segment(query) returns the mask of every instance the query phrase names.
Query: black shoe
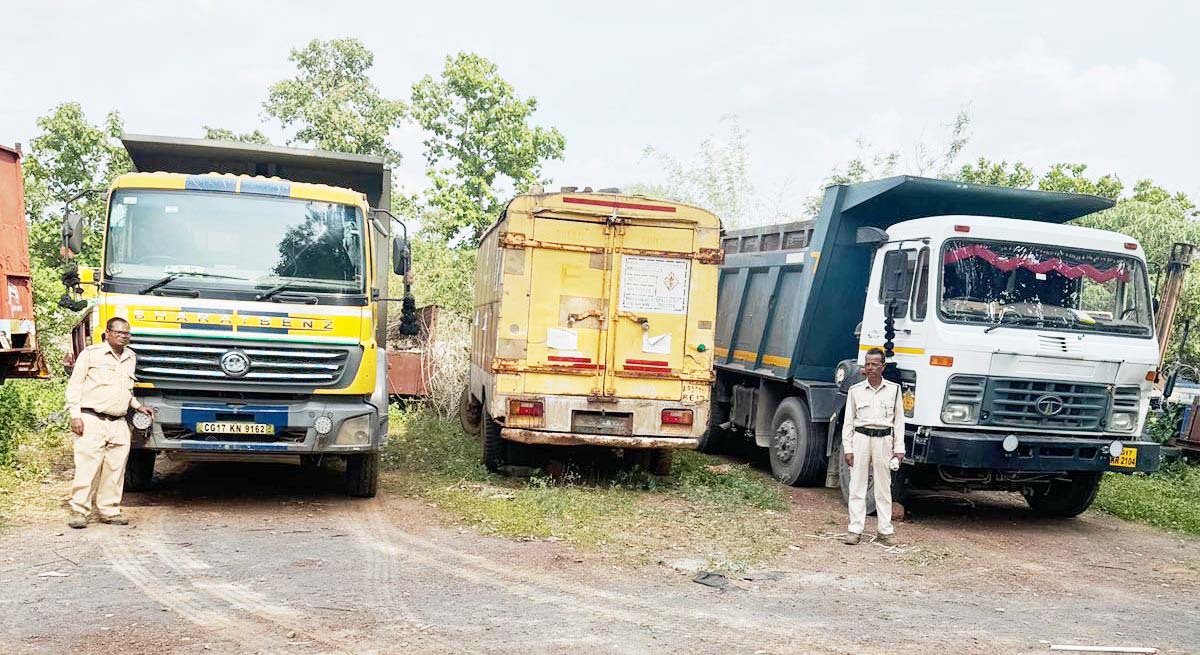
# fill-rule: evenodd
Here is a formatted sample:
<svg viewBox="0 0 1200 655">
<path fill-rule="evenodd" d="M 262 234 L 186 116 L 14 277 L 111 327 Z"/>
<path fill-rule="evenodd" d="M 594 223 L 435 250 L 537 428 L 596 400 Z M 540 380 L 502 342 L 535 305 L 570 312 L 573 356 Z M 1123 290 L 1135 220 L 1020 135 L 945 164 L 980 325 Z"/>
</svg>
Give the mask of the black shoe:
<svg viewBox="0 0 1200 655">
<path fill-rule="evenodd" d="M 129 521 L 121 514 L 117 514 L 110 517 L 100 516 L 99 520 L 103 523 L 114 525 L 122 525 L 120 526 L 128 525 Z"/>
</svg>

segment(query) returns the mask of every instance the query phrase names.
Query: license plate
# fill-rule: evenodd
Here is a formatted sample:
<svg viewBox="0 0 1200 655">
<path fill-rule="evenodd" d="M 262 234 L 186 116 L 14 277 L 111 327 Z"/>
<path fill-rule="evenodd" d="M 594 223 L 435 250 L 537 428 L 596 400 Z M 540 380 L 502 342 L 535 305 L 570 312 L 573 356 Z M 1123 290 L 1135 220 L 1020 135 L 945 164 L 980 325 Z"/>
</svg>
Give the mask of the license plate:
<svg viewBox="0 0 1200 655">
<path fill-rule="evenodd" d="M 1119 457 L 1110 458 L 1110 466 L 1129 468 L 1136 468 L 1137 460 L 1137 448 L 1125 447 Z"/>
<path fill-rule="evenodd" d="M 250 423 L 244 422 L 197 422 L 196 427 L 196 432 L 202 434 L 238 434 L 261 435 L 275 435 L 275 424 Z"/>
<path fill-rule="evenodd" d="M 631 414 L 604 414 L 576 411 L 573 416 L 572 427 L 573 432 L 596 434 L 619 435 L 632 435 L 632 422 L 633 418 Z"/>
</svg>

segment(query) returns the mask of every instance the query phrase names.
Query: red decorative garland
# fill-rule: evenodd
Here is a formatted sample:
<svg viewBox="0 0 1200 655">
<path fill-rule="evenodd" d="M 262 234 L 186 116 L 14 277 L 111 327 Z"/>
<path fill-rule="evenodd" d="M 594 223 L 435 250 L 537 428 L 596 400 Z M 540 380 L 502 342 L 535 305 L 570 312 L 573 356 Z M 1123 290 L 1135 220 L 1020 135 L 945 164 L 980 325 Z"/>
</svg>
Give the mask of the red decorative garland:
<svg viewBox="0 0 1200 655">
<path fill-rule="evenodd" d="M 1084 276 L 1096 282 L 1104 283 L 1116 278 L 1127 283 L 1130 278 L 1130 273 L 1123 264 L 1103 270 L 1088 264 L 1071 265 L 1058 258 L 1050 258 L 1040 262 L 1027 255 L 1016 256 L 1007 258 L 996 254 L 983 244 L 972 244 L 949 250 L 944 257 L 944 264 L 952 264 L 975 257 L 982 259 L 1001 271 L 1009 272 L 1019 267 L 1041 274 L 1054 271 L 1072 280 Z"/>
</svg>

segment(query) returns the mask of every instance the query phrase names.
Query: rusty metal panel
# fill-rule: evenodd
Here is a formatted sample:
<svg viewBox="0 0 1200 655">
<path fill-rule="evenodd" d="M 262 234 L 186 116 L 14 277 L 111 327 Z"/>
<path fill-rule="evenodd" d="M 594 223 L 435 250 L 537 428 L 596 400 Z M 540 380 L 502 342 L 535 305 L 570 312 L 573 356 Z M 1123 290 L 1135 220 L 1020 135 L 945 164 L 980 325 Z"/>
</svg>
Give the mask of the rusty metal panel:
<svg viewBox="0 0 1200 655">
<path fill-rule="evenodd" d="M 34 307 L 28 248 L 28 236 L 25 218 L 23 183 L 19 149 L 0 146 L 0 381 L 7 377 L 48 377 L 47 367 L 38 349 L 34 321 Z"/>
<path fill-rule="evenodd" d="M 427 382 L 424 365 L 424 353 L 419 351 L 387 351 L 387 362 L 388 392 L 389 396 L 398 396 L 421 397 L 427 395 Z"/>
</svg>

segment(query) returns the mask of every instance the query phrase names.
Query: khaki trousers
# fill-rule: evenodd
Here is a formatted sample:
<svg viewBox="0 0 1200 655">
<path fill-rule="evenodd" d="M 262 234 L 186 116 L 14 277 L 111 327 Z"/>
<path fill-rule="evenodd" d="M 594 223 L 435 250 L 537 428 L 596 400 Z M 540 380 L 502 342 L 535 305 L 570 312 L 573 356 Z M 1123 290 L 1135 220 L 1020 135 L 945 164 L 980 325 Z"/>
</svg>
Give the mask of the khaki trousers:
<svg viewBox="0 0 1200 655">
<path fill-rule="evenodd" d="M 110 517 L 120 514 L 120 504 L 122 497 L 125 466 L 130 448 L 130 427 L 124 419 L 104 420 L 85 413 L 81 416 L 84 424 L 83 435 L 74 437 L 74 454 L 75 472 L 69 504 L 72 511 L 86 515 L 90 513 L 92 506 L 91 498 L 94 489 L 96 510 L 101 516 Z"/>
<path fill-rule="evenodd" d="M 890 535 L 895 531 L 892 524 L 891 475 L 889 463 L 893 455 L 892 449 L 893 441 L 891 437 L 871 437 L 855 432 L 852 437 L 852 449 L 854 460 L 851 471 L 848 506 L 849 512 L 848 532 L 860 534 L 864 531 L 866 516 L 866 495 L 868 484 L 868 474 L 874 477 L 874 497 L 876 502 L 877 534 Z"/>
</svg>

